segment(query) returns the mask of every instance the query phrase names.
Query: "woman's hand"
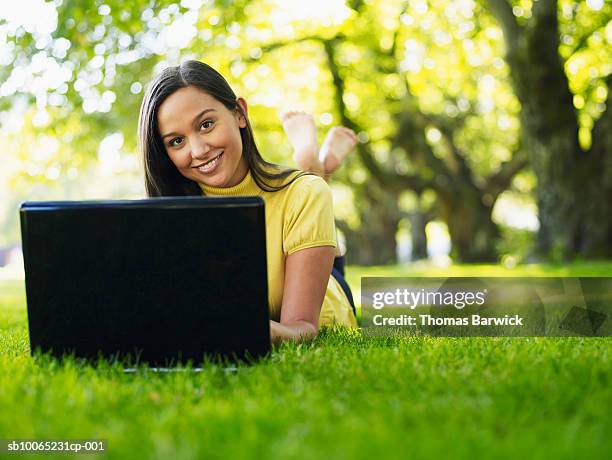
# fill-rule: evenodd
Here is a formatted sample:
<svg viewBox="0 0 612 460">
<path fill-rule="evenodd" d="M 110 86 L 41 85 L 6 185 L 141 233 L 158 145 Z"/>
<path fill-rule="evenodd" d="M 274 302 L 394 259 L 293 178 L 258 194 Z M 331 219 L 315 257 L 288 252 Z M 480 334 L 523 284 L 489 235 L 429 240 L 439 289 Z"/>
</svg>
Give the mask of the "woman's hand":
<svg viewBox="0 0 612 460">
<path fill-rule="evenodd" d="M 300 250 L 286 257 L 284 287 L 280 318 L 280 322 L 270 321 L 271 336 L 273 343 L 278 343 L 284 340 L 291 340 L 302 341 L 314 338 L 318 333 L 319 315 L 331 273 L 335 252 L 335 248 L 331 246 L 322 246 Z"/>
</svg>

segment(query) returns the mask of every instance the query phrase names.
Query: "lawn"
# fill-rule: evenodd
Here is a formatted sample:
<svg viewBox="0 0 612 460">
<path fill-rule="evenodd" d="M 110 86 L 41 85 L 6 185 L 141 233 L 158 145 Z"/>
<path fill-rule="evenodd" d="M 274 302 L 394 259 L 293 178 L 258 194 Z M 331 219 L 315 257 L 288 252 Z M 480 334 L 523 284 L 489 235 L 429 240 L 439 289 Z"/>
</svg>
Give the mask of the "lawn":
<svg viewBox="0 0 612 460">
<path fill-rule="evenodd" d="M 125 374 L 120 367 L 101 364 L 96 368 L 65 360 L 41 359 L 34 361 L 29 355 L 23 282 L 0 280 L 0 439 L 107 439 L 107 458 L 161 459 L 214 458 L 365 458 L 429 457 L 450 458 L 610 458 L 612 454 L 612 390 L 612 343 L 609 338 L 363 338 L 357 331 L 325 330 L 311 345 L 285 344 L 260 363 L 231 372 L 210 363 L 202 372 L 158 374 L 143 369 L 135 374 Z M 441 270 L 425 266 L 364 268 L 349 267 L 349 282 L 357 289 L 360 276 L 610 276 L 612 263 L 584 264 L 569 267 L 537 265 L 509 270 L 492 266 L 461 266 Z M 39 453 L 31 458 L 53 458 Z"/>
</svg>

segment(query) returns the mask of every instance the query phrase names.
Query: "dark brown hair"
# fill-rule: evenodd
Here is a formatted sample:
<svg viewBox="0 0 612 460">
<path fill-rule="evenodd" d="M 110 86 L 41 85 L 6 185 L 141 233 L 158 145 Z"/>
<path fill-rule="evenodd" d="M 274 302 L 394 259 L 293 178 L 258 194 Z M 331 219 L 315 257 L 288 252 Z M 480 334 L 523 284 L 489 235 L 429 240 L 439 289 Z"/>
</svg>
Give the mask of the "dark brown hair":
<svg viewBox="0 0 612 460">
<path fill-rule="evenodd" d="M 190 60 L 178 66 L 165 68 L 148 86 L 141 105 L 138 128 L 140 148 L 143 156 L 146 192 L 149 197 L 203 195 L 202 190 L 196 182 L 186 178 L 179 172 L 168 156 L 159 132 L 157 121 L 157 110 L 165 99 L 179 89 L 190 86 L 197 87 L 220 102 L 230 111 L 237 111 L 246 119 L 246 128 L 239 128 L 243 147 L 242 153 L 255 182 L 262 190 L 274 192 L 285 188 L 302 175 L 312 173 L 302 172 L 281 185 L 272 185 L 270 181 L 286 178 L 299 170 L 280 167 L 263 159 L 257 148 L 251 126 L 246 114 L 237 103 L 237 97 L 223 76 L 207 64 L 198 61 Z M 270 168 L 279 169 L 278 173 L 271 172 Z"/>
</svg>

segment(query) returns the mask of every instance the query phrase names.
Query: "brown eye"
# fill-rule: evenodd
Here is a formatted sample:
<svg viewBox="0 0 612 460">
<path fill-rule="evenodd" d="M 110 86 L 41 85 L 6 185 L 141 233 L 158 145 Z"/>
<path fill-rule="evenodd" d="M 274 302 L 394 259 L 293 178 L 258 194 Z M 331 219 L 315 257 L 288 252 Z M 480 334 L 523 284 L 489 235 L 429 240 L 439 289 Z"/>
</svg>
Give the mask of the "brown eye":
<svg viewBox="0 0 612 460">
<path fill-rule="evenodd" d="M 206 130 L 213 126 L 214 122 L 211 120 L 206 120 L 201 124 L 201 128 Z"/>
<path fill-rule="evenodd" d="M 182 143 L 182 138 L 178 137 L 175 138 L 174 138 L 169 142 L 169 146 L 174 147 L 180 145 L 181 141 Z"/>
</svg>

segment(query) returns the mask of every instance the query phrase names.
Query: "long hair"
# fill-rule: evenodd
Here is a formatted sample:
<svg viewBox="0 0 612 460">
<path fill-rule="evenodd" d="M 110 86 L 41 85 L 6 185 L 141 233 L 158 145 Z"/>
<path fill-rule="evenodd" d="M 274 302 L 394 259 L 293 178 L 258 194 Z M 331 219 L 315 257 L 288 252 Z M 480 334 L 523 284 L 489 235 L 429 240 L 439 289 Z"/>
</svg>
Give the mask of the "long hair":
<svg viewBox="0 0 612 460">
<path fill-rule="evenodd" d="M 189 60 L 178 66 L 165 68 L 148 86 L 141 104 L 138 127 L 140 148 L 144 165 L 146 193 L 149 197 L 164 196 L 177 196 L 204 195 L 198 183 L 183 176 L 169 158 L 160 135 L 157 120 L 157 111 L 164 100 L 179 89 L 190 86 L 197 87 L 220 102 L 230 111 L 237 111 L 246 119 L 246 128 L 239 128 L 242 144 L 242 153 L 255 182 L 262 190 L 273 192 L 285 188 L 301 175 L 312 174 L 303 171 L 281 185 L 272 185 L 271 180 L 284 180 L 298 169 L 282 168 L 263 159 L 257 148 L 251 126 L 246 114 L 238 104 L 236 95 L 222 75 L 208 65 L 199 61 Z M 280 172 L 270 172 L 270 168 Z"/>
</svg>

